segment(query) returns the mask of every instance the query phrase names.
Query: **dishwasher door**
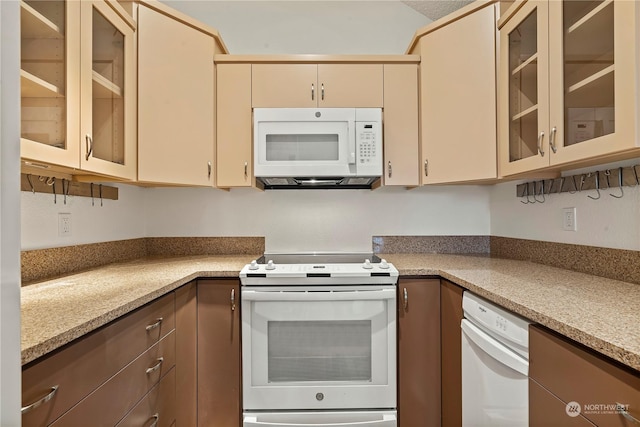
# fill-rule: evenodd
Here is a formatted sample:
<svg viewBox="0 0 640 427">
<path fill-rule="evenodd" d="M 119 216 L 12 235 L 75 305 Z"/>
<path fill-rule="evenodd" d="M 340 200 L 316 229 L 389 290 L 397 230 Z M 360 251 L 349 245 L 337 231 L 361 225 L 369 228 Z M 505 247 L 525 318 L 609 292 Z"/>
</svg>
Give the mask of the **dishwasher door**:
<svg viewBox="0 0 640 427">
<path fill-rule="evenodd" d="M 528 361 L 499 342 L 466 319 L 462 319 L 462 333 L 462 427 L 528 427 Z"/>
</svg>

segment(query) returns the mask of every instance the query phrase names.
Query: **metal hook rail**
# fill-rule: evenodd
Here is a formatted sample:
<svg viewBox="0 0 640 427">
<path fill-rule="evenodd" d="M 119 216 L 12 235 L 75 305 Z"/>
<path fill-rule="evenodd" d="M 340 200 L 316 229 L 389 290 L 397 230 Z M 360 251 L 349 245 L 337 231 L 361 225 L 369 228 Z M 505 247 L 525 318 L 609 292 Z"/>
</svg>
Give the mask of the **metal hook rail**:
<svg viewBox="0 0 640 427">
<path fill-rule="evenodd" d="M 99 195 L 102 207 L 102 199 L 114 200 L 118 200 L 118 188 L 104 185 L 85 182 L 78 182 L 60 178 L 41 176 L 23 173 L 21 176 L 21 191 L 26 191 L 34 193 L 44 193 L 53 195 L 55 204 L 57 201 L 57 195 L 63 196 L 64 203 L 66 204 L 67 196 L 92 197 L 92 186 L 99 185 Z M 56 183 L 62 183 L 61 189 Z"/>
<path fill-rule="evenodd" d="M 602 190 L 606 190 L 619 189 L 618 194 L 614 194 L 614 191 L 609 191 L 609 195 L 618 199 L 624 197 L 624 186 L 632 187 L 640 185 L 640 165 L 633 165 L 635 166 L 617 168 L 585 173 L 571 176 L 566 176 L 554 179 L 547 179 L 523 183 L 516 186 L 516 197 L 521 198 L 526 198 L 526 201 L 520 201 L 525 204 L 544 203 L 545 197 L 551 194 L 568 193 L 573 194 L 580 192 L 591 190 L 587 196 L 591 199 L 596 200 L 600 198 Z"/>
</svg>

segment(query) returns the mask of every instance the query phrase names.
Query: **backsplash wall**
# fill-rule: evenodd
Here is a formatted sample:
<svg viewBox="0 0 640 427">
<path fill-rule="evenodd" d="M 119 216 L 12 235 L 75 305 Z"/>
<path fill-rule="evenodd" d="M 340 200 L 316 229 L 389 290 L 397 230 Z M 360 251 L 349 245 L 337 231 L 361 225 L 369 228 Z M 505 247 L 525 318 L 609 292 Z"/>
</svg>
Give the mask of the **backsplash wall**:
<svg viewBox="0 0 640 427">
<path fill-rule="evenodd" d="M 496 236 L 622 249 L 640 251 L 640 189 L 636 187 L 624 187 L 624 198 L 618 199 L 610 196 L 609 190 L 602 190 L 600 200 L 589 199 L 587 195 L 596 196 L 596 192 L 592 190 L 583 192 L 554 194 L 546 197 L 544 203 L 522 204 L 526 199 L 516 198 L 516 185 L 524 181 L 520 181 L 493 185 L 491 192 L 491 235 Z M 566 207 L 575 207 L 577 231 L 563 231 L 562 226 L 562 209 Z M 599 166 L 583 170 L 565 172 L 566 176 L 611 168 L 614 175 L 617 167 L 634 165 L 640 163 L 640 158 L 619 163 Z M 620 190 L 616 189 L 613 194 L 618 195 Z"/>
</svg>

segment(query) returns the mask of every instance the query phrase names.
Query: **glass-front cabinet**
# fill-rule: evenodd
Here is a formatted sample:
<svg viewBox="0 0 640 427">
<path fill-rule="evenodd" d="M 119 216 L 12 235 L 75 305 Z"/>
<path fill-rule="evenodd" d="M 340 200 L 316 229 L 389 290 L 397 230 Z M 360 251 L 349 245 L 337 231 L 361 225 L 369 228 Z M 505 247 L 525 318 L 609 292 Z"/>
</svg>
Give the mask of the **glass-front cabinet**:
<svg viewBox="0 0 640 427">
<path fill-rule="evenodd" d="M 637 53 L 635 49 L 637 2 L 620 0 L 600 0 L 546 1 L 531 0 L 514 3 L 515 13 L 506 16 L 505 21 L 500 23 L 501 50 L 500 79 L 500 174 L 504 176 L 531 171 L 549 166 L 567 165 L 592 158 L 626 152 L 637 148 L 636 118 Z"/>
<path fill-rule="evenodd" d="M 83 36 L 81 40 L 81 68 L 80 79 L 81 83 L 80 168 L 87 171 L 130 179 L 135 179 L 137 162 L 135 141 L 136 135 L 136 113 L 135 94 L 136 88 L 134 38 L 134 30 L 106 3 L 100 0 L 82 2 L 81 19 Z"/>
<path fill-rule="evenodd" d="M 79 104 L 80 12 L 80 1 L 35 1 L 27 0 L 21 3 L 21 157 L 29 163 L 39 165 L 40 162 L 74 168 L 79 167 L 79 145 L 76 141 L 79 127 L 79 115 L 76 108 Z"/>
<path fill-rule="evenodd" d="M 121 7 L 118 3 L 101 1 L 22 0 L 21 8 L 21 157 L 27 166 L 62 167 L 73 174 L 92 173 L 126 179 L 135 179 L 136 169 L 135 61 L 133 20 L 126 21 L 113 10 Z"/>
</svg>

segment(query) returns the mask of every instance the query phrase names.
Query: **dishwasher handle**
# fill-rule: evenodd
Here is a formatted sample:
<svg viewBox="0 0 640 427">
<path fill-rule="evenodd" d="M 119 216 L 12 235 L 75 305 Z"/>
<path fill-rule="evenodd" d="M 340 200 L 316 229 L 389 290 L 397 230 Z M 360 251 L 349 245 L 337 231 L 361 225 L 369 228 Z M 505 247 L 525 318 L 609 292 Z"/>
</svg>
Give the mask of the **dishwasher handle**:
<svg viewBox="0 0 640 427">
<path fill-rule="evenodd" d="M 320 424 L 324 427 L 397 427 L 397 419 L 395 415 L 389 414 L 384 414 L 381 419 L 365 421 L 342 422 L 332 423 L 326 423 Z M 259 427 L 263 426 L 278 427 L 317 427 L 320 425 L 315 422 L 311 423 L 300 422 L 292 422 L 294 423 L 284 422 L 258 421 L 258 416 L 245 416 L 244 418 L 243 427 Z M 303 413 L 302 417 L 308 417 L 309 415 Z"/>
<path fill-rule="evenodd" d="M 461 328 L 464 335 L 488 355 L 504 365 L 528 377 L 529 362 L 528 361 L 499 342 L 494 338 L 490 336 L 474 325 L 468 319 L 463 319 L 461 323 Z"/>
</svg>

